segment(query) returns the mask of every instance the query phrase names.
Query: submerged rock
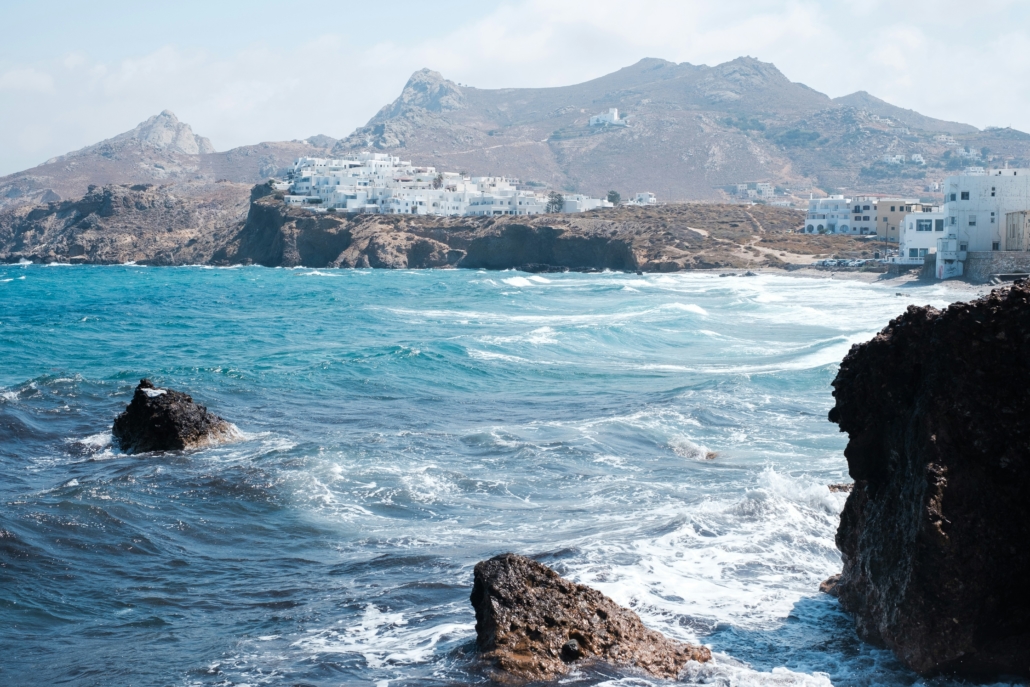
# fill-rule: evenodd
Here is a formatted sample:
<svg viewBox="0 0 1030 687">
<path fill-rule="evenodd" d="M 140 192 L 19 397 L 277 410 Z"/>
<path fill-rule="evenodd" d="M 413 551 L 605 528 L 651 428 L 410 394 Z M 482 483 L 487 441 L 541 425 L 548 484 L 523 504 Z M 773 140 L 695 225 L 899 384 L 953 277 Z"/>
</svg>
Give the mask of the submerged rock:
<svg viewBox="0 0 1030 687">
<path fill-rule="evenodd" d="M 706 662 L 712 657 L 709 649 L 672 640 L 656 631 L 646 628 L 635 612 L 624 608 L 594 589 L 566 580 L 549 568 L 526 557 L 509 553 L 478 563 L 475 568 L 471 601 L 476 613 L 477 644 L 484 657 L 497 668 L 511 676 L 524 679 L 546 679 L 564 674 L 572 663 L 581 660 L 603 660 L 621 666 L 634 667 L 660 678 L 674 679 L 689 661 Z"/>
<path fill-rule="evenodd" d="M 187 394 L 169 389 L 156 388 L 148 379 L 142 379 L 136 389 L 132 400 L 124 412 L 115 419 L 112 433 L 123 451 L 135 453 L 170 450 L 180 450 L 235 439 L 239 434 L 234 425 L 207 411 L 206 407 L 198 404 Z"/>
<path fill-rule="evenodd" d="M 836 588 L 842 607 L 853 614 L 861 638 L 890 648 L 904 663 L 922 674 L 945 672 L 983 676 L 1012 675 L 1030 677 L 1030 399 L 1030 286 L 1024 281 L 973 302 L 954 304 L 945 310 L 911 307 L 869 342 L 851 348 L 833 384 L 836 403 L 829 417 L 850 435 L 845 454 L 855 484 L 842 514 L 836 540 L 845 564 Z"/>
</svg>

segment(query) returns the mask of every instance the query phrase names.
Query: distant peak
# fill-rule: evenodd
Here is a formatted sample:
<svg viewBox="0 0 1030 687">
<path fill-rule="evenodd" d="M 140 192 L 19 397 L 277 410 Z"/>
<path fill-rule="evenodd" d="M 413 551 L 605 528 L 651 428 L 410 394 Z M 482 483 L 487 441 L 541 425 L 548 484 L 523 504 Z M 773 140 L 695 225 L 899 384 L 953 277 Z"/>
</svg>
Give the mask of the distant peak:
<svg viewBox="0 0 1030 687">
<path fill-rule="evenodd" d="M 418 107 L 432 111 L 441 112 L 461 109 L 466 105 L 463 91 L 457 84 L 443 77 L 439 72 L 424 68 L 416 72 L 410 77 L 398 99 L 390 107 L 390 115 L 393 116 L 410 107 Z"/>
</svg>

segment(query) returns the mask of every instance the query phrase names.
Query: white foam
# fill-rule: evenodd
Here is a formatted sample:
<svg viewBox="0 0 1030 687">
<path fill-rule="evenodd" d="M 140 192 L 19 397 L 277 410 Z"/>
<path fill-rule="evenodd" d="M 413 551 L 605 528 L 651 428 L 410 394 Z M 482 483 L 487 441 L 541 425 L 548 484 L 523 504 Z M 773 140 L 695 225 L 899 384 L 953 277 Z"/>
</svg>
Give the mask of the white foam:
<svg viewBox="0 0 1030 687">
<path fill-rule="evenodd" d="M 511 286 L 522 287 L 528 287 L 534 284 L 527 278 L 519 276 L 508 278 L 503 279 L 502 282 Z"/>
<path fill-rule="evenodd" d="M 369 667 L 375 669 L 385 665 L 412 664 L 425 662 L 432 656 L 437 645 L 444 640 L 471 636 L 474 631 L 474 623 L 444 623 L 427 626 L 416 622 L 409 625 L 409 617 L 400 612 L 383 611 L 373 604 L 368 604 L 360 619 L 347 625 L 313 632 L 306 637 L 295 642 L 291 645 L 316 656 L 326 654 L 356 654 L 362 656 Z"/>
<path fill-rule="evenodd" d="M 0 398 L 1 398 L 8 402 L 14 402 L 18 400 L 19 394 L 17 391 L 0 391 Z"/>
<path fill-rule="evenodd" d="M 166 394 L 167 390 L 163 389 L 156 388 L 152 389 L 143 389 L 143 393 L 150 398 L 155 398 Z"/>
<path fill-rule="evenodd" d="M 684 303 L 680 303 L 671 303 L 660 306 L 661 309 L 672 310 L 678 310 L 697 314 L 707 316 L 708 312 L 703 308 L 695 304 Z"/>
<path fill-rule="evenodd" d="M 551 280 L 544 277 L 537 275 L 529 277 L 530 281 L 538 283 L 551 283 Z"/>
<path fill-rule="evenodd" d="M 109 432 L 103 432 L 91 435 L 79 440 L 78 443 L 94 449 L 100 449 L 109 446 L 113 443 L 113 435 Z"/>
</svg>

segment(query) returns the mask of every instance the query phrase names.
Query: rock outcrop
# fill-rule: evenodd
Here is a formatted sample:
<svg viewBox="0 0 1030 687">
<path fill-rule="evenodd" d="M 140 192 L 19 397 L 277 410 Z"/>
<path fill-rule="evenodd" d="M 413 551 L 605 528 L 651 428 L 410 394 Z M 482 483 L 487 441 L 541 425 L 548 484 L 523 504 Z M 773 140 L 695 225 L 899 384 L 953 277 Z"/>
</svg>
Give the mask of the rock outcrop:
<svg viewBox="0 0 1030 687">
<path fill-rule="evenodd" d="M 136 389 L 132 400 L 124 412 L 115 419 L 112 433 L 123 451 L 131 453 L 187 449 L 231 440 L 239 436 L 238 430 L 230 423 L 207 411 L 206 407 L 198 404 L 187 394 L 169 389 L 156 388 L 148 379 L 142 379 Z"/>
<path fill-rule="evenodd" d="M 478 563 L 475 568 L 471 601 L 476 613 L 477 644 L 484 658 L 504 675 L 521 679 L 547 679 L 562 675 L 577 661 L 602 660 L 620 666 L 636 668 L 659 678 L 675 679 L 688 661 L 706 662 L 712 657 L 708 649 L 671 640 L 656 631 L 646 628 L 634 612 L 624 608 L 594 589 L 568 581 L 546 566 L 523 556 L 509 553 Z"/>
<path fill-rule="evenodd" d="M 22 206 L 0 213 L 0 262 L 30 261 L 40 263 L 119 264 L 129 262 L 158 265 L 206 264 L 235 237 L 248 208 L 246 185 L 223 183 L 202 190 L 201 197 L 190 195 L 188 188 L 169 189 L 147 184 L 91 187 L 81 199 L 49 203 L 42 206 Z"/>
<path fill-rule="evenodd" d="M 888 647 L 906 664 L 922 674 L 945 672 L 981 676 L 1009 674 L 1030 677 L 1030 408 L 1030 285 L 1022 282 L 972 302 L 955 304 L 943 311 L 912 306 L 872 340 L 850 349 L 833 384 L 836 403 L 829 418 L 850 435 L 845 454 L 855 484 L 842 514 L 837 539 L 845 567 L 836 588 L 842 607 L 854 615 L 858 634 L 867 641 Z"/>
</svg>

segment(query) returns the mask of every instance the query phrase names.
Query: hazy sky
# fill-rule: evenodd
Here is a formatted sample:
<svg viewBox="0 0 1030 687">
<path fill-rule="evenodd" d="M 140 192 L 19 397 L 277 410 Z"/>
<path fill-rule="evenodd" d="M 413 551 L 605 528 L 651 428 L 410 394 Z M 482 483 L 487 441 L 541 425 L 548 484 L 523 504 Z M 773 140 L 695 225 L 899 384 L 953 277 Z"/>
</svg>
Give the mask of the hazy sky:
<svg viewBox="0 0 1030 687">
<path fill-rule="evenodd" d="M 460 83 L 486 88 L 566 85 L 591 79 L 648 57 L 711 65 L 746 54 L 777 65 L 787 76 L 834 97 L 861 90 L 928 115 L 984 126 L 1011 126 L 1030 132 L 1030 0 L 517 0 L 498 2 L 453 0 L 303 3 L 213 0 L 154 4 L 135 2 L 61 2 L 0 0 L 0 175 L 13 172 L 114 135 L 167 108 L 222 150 L 258 141 L 303 138 L 320 132 L 340 138 L 366 122 L 380 107 L 395 98 L 412 72 L 427 66 Z"/>
</svg>

